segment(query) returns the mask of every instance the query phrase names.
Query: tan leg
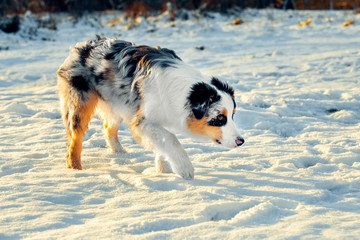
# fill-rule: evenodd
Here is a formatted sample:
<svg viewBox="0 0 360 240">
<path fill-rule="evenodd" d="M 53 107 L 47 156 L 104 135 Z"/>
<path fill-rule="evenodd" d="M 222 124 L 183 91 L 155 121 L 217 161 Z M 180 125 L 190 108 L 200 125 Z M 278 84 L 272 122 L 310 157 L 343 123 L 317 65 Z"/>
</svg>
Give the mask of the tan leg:
<svg viewBox="0 0 360 240">
<path fill-rule="evenodd" d="M 82 142 L 85 134 L 83 133 L 79 133 L 73 132 L 72 135 L 72 137 L 68 146 L 67 161 L 66 161 L 68 169 L 69 168 L 71 168 L 81 170 L 82 168 L 81 164 L 81 160 Z"/>
<path fill-rule="evenodd" d="M 121 145 L 118 138 L 118 127 L 121 122 L 121 120 L 119 123 L 115 124 L 105 119 L 104 122 L 104 126 L 105 136 L 107 144 L 107 147 L 114 153 L 119 152 L 126 153 L 126 151 Z"/>
<path fill-rule="evenodd" d="M 75 110 L 71 117 L 70 123 L 71 135 L 69 138 L 70 140 L 68 144 L 67 163 L 67 167 L 70 168 L 82 170 L 81 161 L 82 142 L 89 123 L 92 115 L 95 109 L 98 98 L 95 94 L 90 94 L 86 102 L 82 102 L 81 106 L 75 106 Z"/>
</svg>

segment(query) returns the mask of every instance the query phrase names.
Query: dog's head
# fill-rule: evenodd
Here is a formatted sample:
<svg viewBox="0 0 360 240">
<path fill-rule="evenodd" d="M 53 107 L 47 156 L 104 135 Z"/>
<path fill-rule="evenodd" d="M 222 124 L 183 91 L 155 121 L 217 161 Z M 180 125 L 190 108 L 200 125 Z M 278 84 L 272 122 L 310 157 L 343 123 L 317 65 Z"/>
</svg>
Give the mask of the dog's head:
<svg viewBox="0 0 360 240">
<path fill-rule="evenodd" d="M 191 110 L 190 116 L 187 119 L 187 127 L 193 134 L 205 136 L 213 141 L 226 147 L 232 148 L 240 146 L 244 143 L 244 140 L 239 133 L 233 120 L 236 106 L 234 99 L 234 90 L 225 83 L 222 82 L 216 78 L 212 78 L 211 84 L 201 82 L 194 84 L 188 97 L 188 103 Z"/>
</svg>

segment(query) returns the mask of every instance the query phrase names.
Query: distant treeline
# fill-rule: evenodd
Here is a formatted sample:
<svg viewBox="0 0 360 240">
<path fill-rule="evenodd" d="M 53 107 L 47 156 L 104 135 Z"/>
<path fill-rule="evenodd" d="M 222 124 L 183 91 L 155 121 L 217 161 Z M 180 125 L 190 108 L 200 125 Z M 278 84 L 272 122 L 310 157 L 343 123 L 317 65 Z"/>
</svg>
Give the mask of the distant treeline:
<svg viewBox="0 0 360 240">
<path fill-rule="evenodd" d="M 312 9 L 357 9 L 360 5 L 360 0 L 220 0 L 134 0 L 0 0 L 0 15 L 13 14 L 22 14 L 29 10 L 34 13 L 53 12 L 68 12 L 74 15 L 81 15 L 86 12 L 113 10 L 122 10 L 127 11 L 132 15 L 145 15 L 155 11 L 164 11 L 169 6 L 168 1 L 176 9 L 197 9 L 207 11 L 218 11 L 223 12 L 229 9 L 237 8 L 241 9 L 246 8 L 268 8 L 266 7 L 281 8 Z"/>
</svg>

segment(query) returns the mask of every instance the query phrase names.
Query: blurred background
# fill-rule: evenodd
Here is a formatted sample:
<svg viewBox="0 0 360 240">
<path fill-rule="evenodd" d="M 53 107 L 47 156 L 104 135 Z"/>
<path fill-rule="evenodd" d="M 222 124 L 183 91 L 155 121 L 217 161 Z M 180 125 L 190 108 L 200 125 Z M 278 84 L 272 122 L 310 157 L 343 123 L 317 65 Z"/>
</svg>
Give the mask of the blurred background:
<svg viewBox="0 0 360 240">
<path fill-rule="evenodd" d="M 126 24 L 125 29 L 131 29 L 142 21 L 150 21 L 153 16 L 163 17 L 166 15 L 167 20 L 172 22 L 175 20 L 190 20 L 189 9 L 197 20 L 201 17 L 210 17 L 211 13 L 219 13 L 224 16 L 237 16 L 233 23 L 235 25 L 243 24 L 243 20 L 238 15 L 246 9 L 274 9 L 317 10 L 349 10 L 356 14 L 360 13 L 360 0 L 224 0 L 220 1 L 216 0 L 108 0 L 0 0 L 0 31 L 7 33 L 15 33 L 20 31 L 23 37 L 31 39 L 37 38 L 39 28 L 52 30 L 56 30 L 59 23 L 63 22 L 67 18 L 75 23 L 84 18 L 93 24 L 102 26 L 106 25 L 110 27 L 114 26 L 122 22 Z M 102 20 L 100 15 L 107 15 L 113 19 Z M 311 21 L 299 22 L 300 25 L 308 25 L 312 22 Z M 354 24 L 352 20 L 343 24 L 347 25 Z M 51 39 L 48 37 L 41 37 L 44 39 Z M 332 17 L 329 21 L 333 21 Z"/>
<path fill-rule="evenodd" d="M 87 12 L 113 10 L 121 10 L 126 11 L 131 15 L 146 15 L 156 11 L 162 11 L 166 10 L 169 3 L 177 9 L 198 9 L 206 11 L 216 11 L 225 12 L 229 9 L 240 8 L 266 8 L 270 7 L 274 8 L 295 9 L 355 9 L 359 8 L 360 0 L 224 0 L 220 1 L 214 0 L 179 0 L 175 1 L 163 0 L 0 0 L 0 14 L 3 16 L 9 14 L 22 14 L 29 10 L 34 13 L 55 12 L 68 12 L 73 15 L 81 15 Z"/>
</svg>

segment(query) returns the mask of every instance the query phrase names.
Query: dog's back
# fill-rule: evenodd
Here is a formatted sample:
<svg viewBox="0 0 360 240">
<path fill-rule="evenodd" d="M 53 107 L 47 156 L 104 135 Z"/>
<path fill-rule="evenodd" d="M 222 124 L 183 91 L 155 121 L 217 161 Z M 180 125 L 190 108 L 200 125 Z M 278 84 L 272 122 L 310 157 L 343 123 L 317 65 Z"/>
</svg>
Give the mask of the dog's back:
<svg viewBox="0 0 360 240">
<path fill-rule="evenodd" d="M 176 61 L 181 61 L 179 57 L 171 50 L 164 48 L 154 48 L 147 46 L 136 46 L 132 43 L 120 40 L 101 38 L 96 38 L 98 39 L 76 44 L 76 46 L 72 48 L 68 57 L 59 69 L 57 73 L 59 78 L 59 87 L 64 89 L 64 85 L 73 90 L 71 93 L 76 96 L 69 95 L 70 99 L 78 99 L 82 102 L 87 100 L 91 94 L 95 94 L 109 104 L 119 105 L 120 103 L 126 105 L 127 108 L 137 109 L 142 92 L 139 86 L 154 66 L 165 68 L 169 67 Z M 121 108 L 122 106 L 116 106 Z"/>
</svg>

